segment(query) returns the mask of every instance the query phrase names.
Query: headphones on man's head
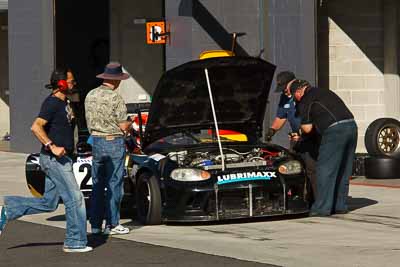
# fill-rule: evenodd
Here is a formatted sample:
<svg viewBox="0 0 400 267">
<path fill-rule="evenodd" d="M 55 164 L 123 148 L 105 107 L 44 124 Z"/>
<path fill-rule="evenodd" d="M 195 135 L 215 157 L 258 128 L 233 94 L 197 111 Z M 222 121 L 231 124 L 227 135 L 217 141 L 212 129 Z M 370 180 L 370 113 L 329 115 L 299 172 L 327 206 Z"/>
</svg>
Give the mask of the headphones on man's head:
<svg viewBox="0 0 400 267">
<path fill-rule="evenodd" d="M 56 68 L 52 73 L 50 79 L 50 84 L 47 84 L 45 87 L 49 89 L 55 90 L 57 89 L 62 92 L 64 92 L 68 90 L 67 74 L 68 70 L 64 68 Z"/>
<path fill-rule="evenodd" d="M 62 92 L 68 90 L 69 88 L 68 89 L 68 84 L 66 80 L 62 79 L 63 80 L 59 80 L 57 84 L 57 86 L 59 90 L 60 91 Z"/>
</svg>

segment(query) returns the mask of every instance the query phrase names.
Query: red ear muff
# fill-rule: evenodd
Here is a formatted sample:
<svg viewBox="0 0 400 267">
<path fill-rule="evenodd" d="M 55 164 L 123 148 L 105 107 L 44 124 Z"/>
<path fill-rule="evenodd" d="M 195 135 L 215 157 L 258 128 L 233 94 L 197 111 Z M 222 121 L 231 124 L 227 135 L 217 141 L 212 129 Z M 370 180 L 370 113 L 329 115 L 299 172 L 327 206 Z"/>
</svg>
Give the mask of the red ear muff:
<svg viewBox="0 0 400 267">
<path fill-rule="evenodd" d="M 68 90 L 68 84 L 66 80 L 59 80 L 57 84 L 57 86 L 60 91 L 64 91 Z"/>
</svg>

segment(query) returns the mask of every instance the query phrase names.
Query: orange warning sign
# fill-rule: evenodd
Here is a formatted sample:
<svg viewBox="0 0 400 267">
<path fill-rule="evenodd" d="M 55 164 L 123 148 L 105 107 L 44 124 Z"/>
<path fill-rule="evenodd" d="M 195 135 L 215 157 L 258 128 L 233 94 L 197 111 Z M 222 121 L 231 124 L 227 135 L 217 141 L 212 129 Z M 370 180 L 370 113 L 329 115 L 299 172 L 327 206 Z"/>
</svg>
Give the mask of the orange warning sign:
<svg viewBox="0 0 400 267">
<path fill-rule="evenodd" d="M 146 25 L 146 34 L 147 44 L 165 44 L 166 42 L 166 35 L 167 35 L 165 27 L 165 22 L 163 21 L 160 21 L 156 22 L 147 22 Z"/>
</svg>

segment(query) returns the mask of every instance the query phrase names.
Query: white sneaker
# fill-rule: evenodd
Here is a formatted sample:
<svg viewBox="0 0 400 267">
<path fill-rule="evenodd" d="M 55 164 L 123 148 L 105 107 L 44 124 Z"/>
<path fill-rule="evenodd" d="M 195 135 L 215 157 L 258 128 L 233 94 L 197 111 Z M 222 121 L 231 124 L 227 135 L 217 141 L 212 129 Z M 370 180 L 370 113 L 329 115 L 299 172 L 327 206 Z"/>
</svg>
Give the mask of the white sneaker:
<svg viewBox="0 0 400 267">
<path fill-rule="evenodd" d="M 109 226 L 106 227 L 103 233 L 105 235 L 119 235 L 128 234 L 130 232 L 129 228 L 127 228 L 121 225 L 119 225 L 113 228 L 112 228 Z"/>
<path fill-rule="evenodd" d="M 94 249 L 91 247 L 88 246 L 80 248 L 75 248 L 63 247 L 63 251 L 67 253 L 83 253 L 92 251 Z"/>
</svg>

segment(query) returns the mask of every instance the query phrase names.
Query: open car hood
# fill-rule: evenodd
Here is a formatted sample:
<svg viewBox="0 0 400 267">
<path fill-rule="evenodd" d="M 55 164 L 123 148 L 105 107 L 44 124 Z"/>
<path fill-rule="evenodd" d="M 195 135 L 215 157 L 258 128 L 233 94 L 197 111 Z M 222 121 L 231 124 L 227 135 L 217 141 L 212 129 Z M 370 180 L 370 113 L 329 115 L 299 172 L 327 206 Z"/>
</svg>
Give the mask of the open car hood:
<svg viewBox="0 0 400 267">
<path fill-rule="evenodd" d="M 207 67 L 219 129 L 234 130 L 253 136 L 261 134 L 269 92 L 276 66 L 261 59 L 249 57 L 220 57 L 194 61 L 179 66 L 166 72 L 161 78 L 154 92 L 142 144 L 144 147 L 161 138 L 175 133 L 195 129 L 214 128 L 214 123 L 206 77 L 204 71 Z"/>
</svg>

